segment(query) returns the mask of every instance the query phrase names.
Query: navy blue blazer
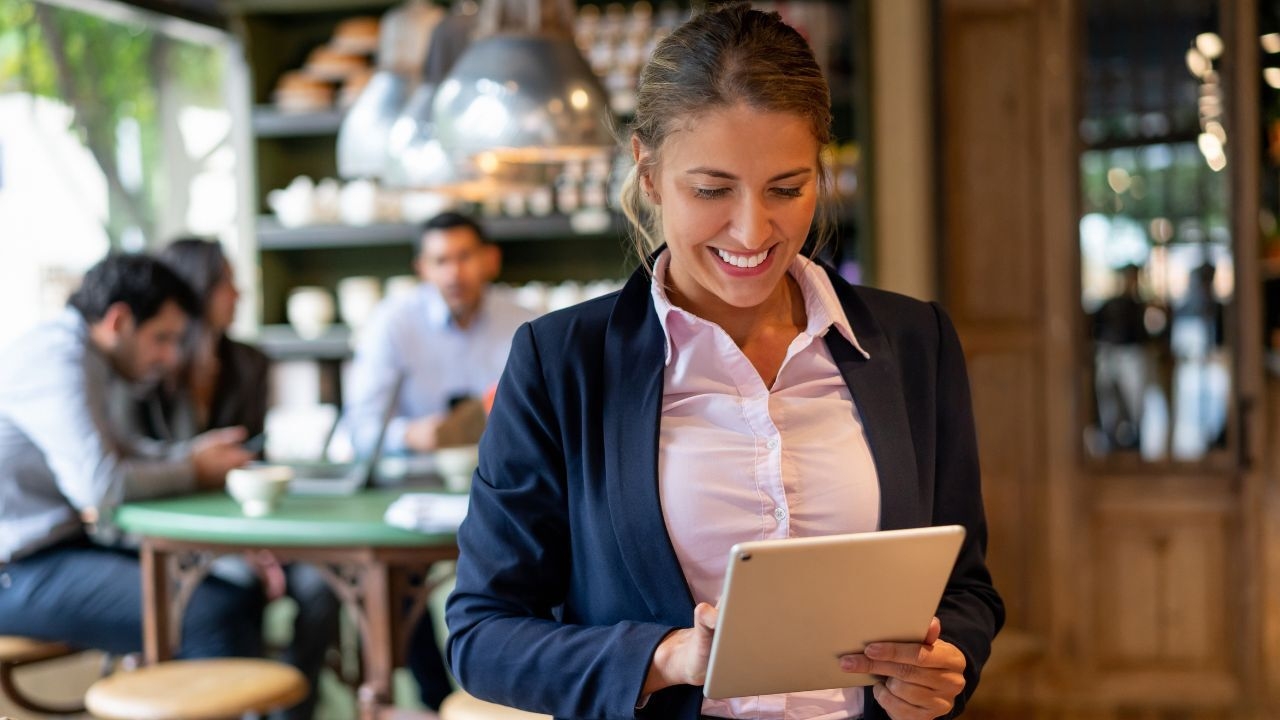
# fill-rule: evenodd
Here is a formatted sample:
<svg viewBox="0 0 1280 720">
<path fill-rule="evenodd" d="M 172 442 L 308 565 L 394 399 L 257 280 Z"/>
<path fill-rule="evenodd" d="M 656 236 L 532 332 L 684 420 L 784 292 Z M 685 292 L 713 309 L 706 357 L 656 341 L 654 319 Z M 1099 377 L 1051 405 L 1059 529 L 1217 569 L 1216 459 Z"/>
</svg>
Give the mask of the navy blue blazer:
<svg viewBox="0 0 1280 720">
<path fill-rule="evenodd" d="M 467 517 L 460 530 L 456 588 L 447 603 L 448 655 L 460 684 L 477 697 L 562 718 L 698 718 L 702 689 L 679 685 L 654 694 L 642 710 L 635 709 L 655 646 L 673 629 L 691 626 L 694 603 L 666 531 L 659 499 L 657 461 L 666 340 L 651 302 L 649 277 L 642 268 L 616 293 L 539 318 L 518 330 L 483 439 Z M 1005 612 L 985 564 L 986 529 L 967 376 L 958 337 L 939 307 L 887 292 L 851 286 L 828 269 L 853 331 L 871 358 L 866 359 L 835 331 L 825 339 L 850 389 L 865 426 L 881 485 L 881 529 L 957 524 L 967 527 L 967 537 L 937 613 L 946 640 L 957 645 L 967 658 L 966 687 L 950 717 L 960 714 L 975 686 Z M 864 720 L 888 718 L 867 690 Z"/>
</svg>

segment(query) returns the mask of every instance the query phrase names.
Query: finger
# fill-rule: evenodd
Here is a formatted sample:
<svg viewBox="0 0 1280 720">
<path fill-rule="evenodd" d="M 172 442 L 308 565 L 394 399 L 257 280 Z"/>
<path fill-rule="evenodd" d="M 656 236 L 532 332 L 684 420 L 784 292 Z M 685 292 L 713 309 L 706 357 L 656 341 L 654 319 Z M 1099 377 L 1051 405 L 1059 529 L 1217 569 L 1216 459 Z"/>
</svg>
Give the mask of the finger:
<svg viewBox="0 0 1280 720">
<path fill-rule="evenodd" d="M 962 688 L 963 682 L 957 686 L 953 685 L 943 688 L 931 687 L 895 678 L 887 678 L 883 682 L 886 688 L 894 695 L 913 705 L 932 710 L 936 710 L 943 714 L 948 711 Z"/>
<path fill-rule="evenodd" d="M 242 426 L 233 426 L 209 431 L 207 434 L 214 438 L 217 442 L 226 443 L 237 443 L 241 442 L 247 438 L 247 429 Z"/>
<path fill-rule="evenodd" d="M 254 455 L 237 447 L 232 446 L 227 451 L 226 459 L 229 465 L 236 468 L 242 467 L 250 462 L 254 460 Z"/>
<path fill-rule="evenodd" d="M 940 620 L 935 616 L 932 620 L 923 643 L 925 645 L 931 646 L 937 641 L 940 636 L 941 630 Z"/>
<path fill-rule="evenodd" d="M 928 678 L 930 673 L 937 673 L 941 671 L 906 664 L 880 661 L 875 661 L 860 655 L 852 655 L 841 658 L 840 664 L 842 671 L 875 675 L 884 678 L 894 678 L 924 685 L 931 685 Z"/>
<path fill-rule="evenodd" d="M 869 674 L 885 678 L 893 678 L 929 688 L 939 693 L 953 697 L 964 687 L 964 677 L 962 671 L 954 669 L 943 669 L 924 667 L 916 665 L 871 660 L 859 655 L 852 655 L 841 658 L 840 668 L 845 672 Z"/>
<path fill-rule="evenodd" d="M 940 640 L 930 645 L 915 643 L 899 643 L 879 642 L 869 644 L 864 650 L 864 654 L 873 661 L 880 661 L 931 668 L 954 670 L 963 670 L 965 663 L 964 657 L 955 646 L 945 641 Z"/>
<path fill-rule="evenodd" d="M 882 683 L 876 683 L 872 688 L 873 696 L 878 704 L 883 708 L 892 720 L 929 720 L 937 715 L 931 715 L 927 709 L 916 706 L 895 695 Z"/>
</svg>

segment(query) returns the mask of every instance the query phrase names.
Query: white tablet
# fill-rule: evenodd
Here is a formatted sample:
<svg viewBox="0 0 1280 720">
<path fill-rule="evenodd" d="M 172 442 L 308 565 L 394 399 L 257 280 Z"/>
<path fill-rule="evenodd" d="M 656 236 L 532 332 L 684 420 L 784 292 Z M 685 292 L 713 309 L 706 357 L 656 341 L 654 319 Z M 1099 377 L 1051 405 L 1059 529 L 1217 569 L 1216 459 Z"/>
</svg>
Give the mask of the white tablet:
<svg viewBox="0 0 1280 720">
<path fill-rule="evenodd" d="M 963 526 L 950 526 L 738 543 L 730 552 L 703 695 L 713 699 L 869 685 L 877 679 L 872 675 L 841 672 L 838 657 L 859 651 L 874 641 L 922 642 L 929 628 L 966 533 Z"/>
</svg>

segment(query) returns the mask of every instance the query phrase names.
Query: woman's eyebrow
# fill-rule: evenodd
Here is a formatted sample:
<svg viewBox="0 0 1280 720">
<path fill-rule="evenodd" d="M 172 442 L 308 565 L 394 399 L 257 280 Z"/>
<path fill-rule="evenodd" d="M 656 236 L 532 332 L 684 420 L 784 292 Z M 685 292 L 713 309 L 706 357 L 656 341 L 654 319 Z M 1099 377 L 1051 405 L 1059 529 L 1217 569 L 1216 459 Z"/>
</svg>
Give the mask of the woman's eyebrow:
<svg viewBox="0 0 1280 720">
<path fill-rule="evenodd" d="M 738 180 L 738 177 L 725 171 L 707 167 L 697 167 L 686 171 L 686 174 L 695 175 L 705 175 L 717 178 L 732 180 Z M 769 183 L 813 173 L 813 169 L 809 167 L 799 167 L 779 174 L 769 179 Z"/>
</svg>

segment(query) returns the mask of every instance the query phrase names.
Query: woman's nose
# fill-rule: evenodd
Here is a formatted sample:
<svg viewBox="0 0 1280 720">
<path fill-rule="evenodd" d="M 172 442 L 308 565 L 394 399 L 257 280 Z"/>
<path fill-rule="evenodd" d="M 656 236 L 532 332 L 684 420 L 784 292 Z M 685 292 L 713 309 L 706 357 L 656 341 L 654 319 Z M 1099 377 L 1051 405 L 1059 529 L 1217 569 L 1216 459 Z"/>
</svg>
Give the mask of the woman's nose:
<svg viewBox="0 0 1280 720">
<path fill-rule="evenodd" d="M 764 246 L 772 235 L 771 219 L 768 210 L 760 198 L 748 197 L 742 200 L 737 207 L 730 231 L 730 237 L 747 249 L 757 249 Z"/>
</svg>

